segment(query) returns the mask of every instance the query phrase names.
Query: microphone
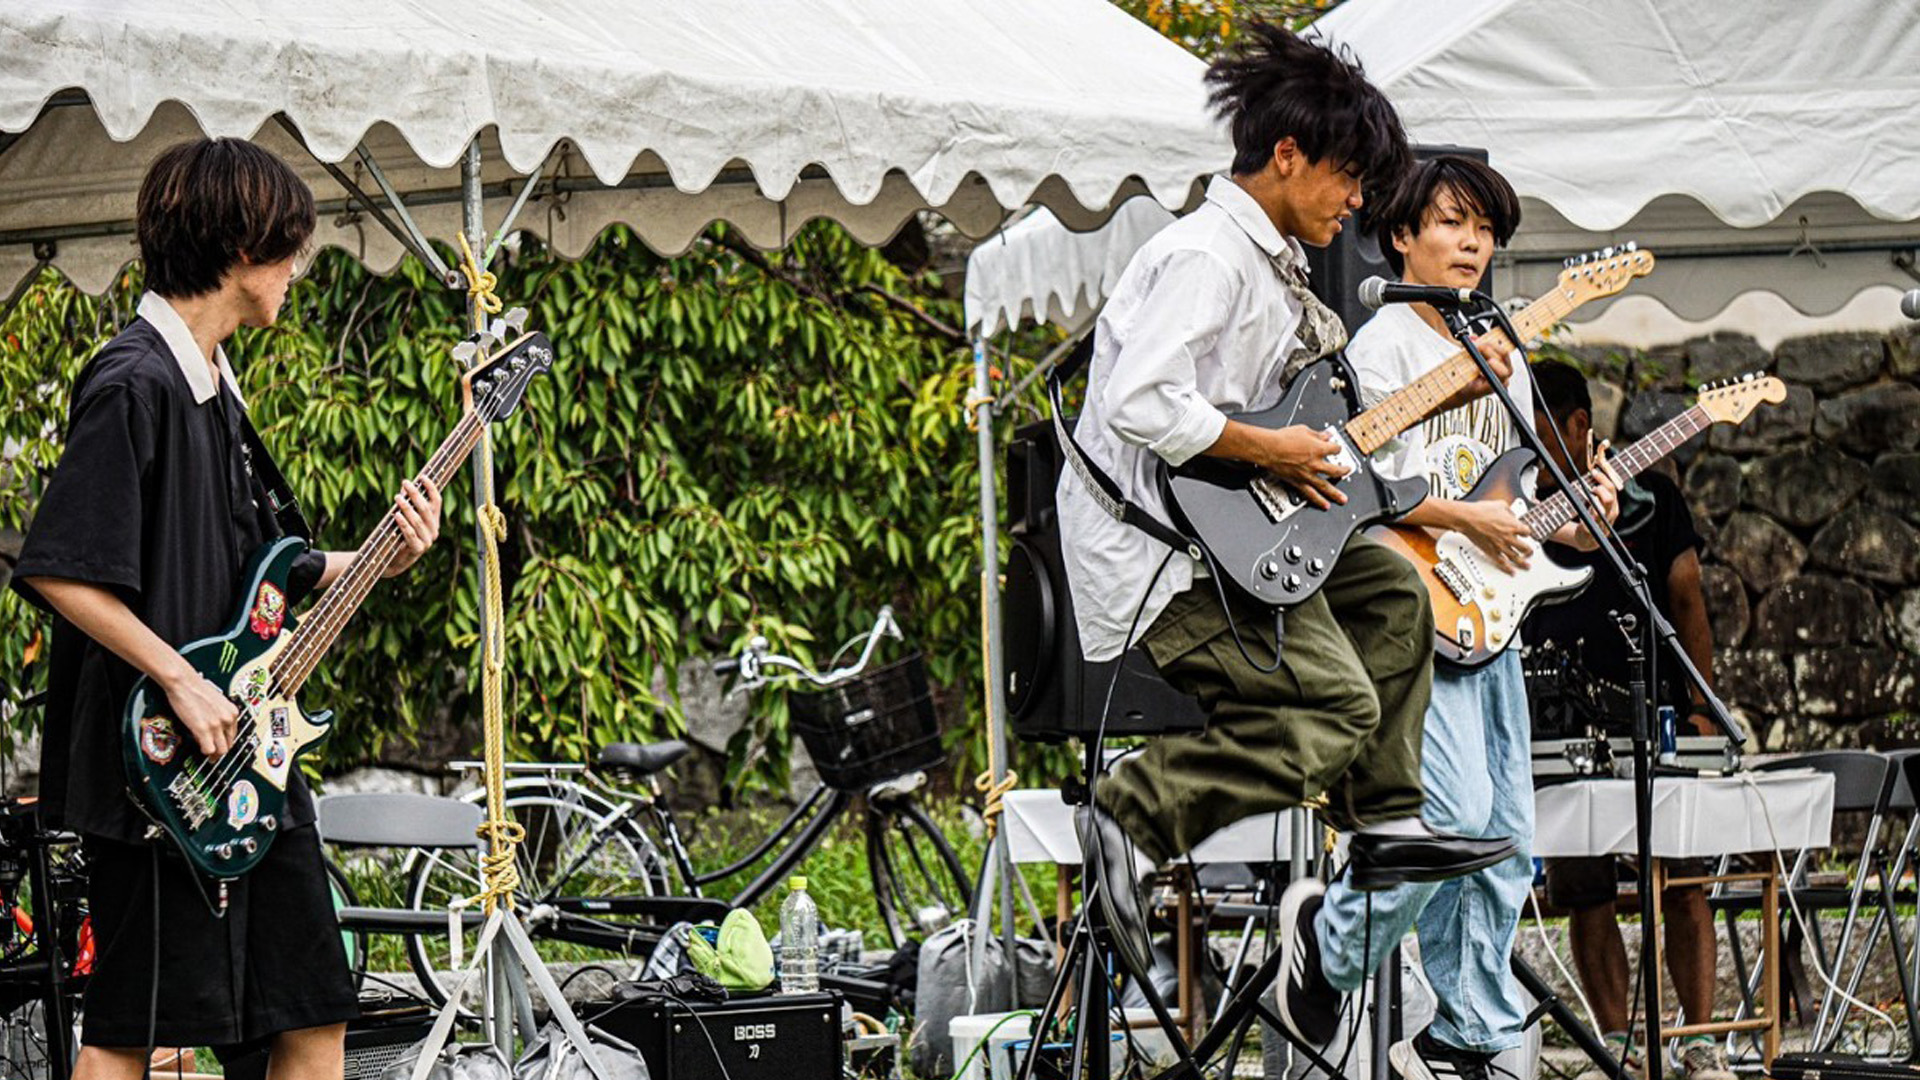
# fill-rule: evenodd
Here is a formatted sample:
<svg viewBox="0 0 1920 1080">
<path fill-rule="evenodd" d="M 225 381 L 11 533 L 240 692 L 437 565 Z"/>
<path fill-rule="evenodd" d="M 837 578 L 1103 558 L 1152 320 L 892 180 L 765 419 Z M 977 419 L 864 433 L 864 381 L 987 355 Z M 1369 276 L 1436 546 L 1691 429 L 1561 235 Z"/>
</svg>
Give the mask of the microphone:
<svg viewBox="0 0 1920 1080">
<path fill-rule="evenodd" d="M 1391 282 L 1375 275 L 1361 282 L 1357 290 L 1358 299 L 1367 308 L 1376 310 L 1388 304 L 1403 303 L 1426 303 L 1438 306 L 1455 307 L 1470 306 L 1477 302 L 1476 291 L 1469 289 L 1456 289 Z"/>
<path fill-rule="evenodd" d="M 1920 320 L 1920 288 L 1907 292 L 1900 301 L 1900 311 L 1908 319 Z"/>
</svg>

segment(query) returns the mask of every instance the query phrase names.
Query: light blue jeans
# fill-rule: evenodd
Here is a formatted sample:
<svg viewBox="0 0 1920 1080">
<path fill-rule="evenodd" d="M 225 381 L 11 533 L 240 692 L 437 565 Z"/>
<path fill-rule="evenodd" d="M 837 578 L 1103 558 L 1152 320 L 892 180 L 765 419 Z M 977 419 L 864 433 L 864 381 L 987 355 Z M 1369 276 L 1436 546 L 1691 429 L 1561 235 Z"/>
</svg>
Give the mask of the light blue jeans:
<svg viewBox="0 0 1920 1080">
<path fill-rule="evenodd" d="M 1532 884 L 1533 791 L 1530 761 L 1530 722 L 1518 649 L 1511 649 L 1490 664 L 1473 671 L 1436 665 L 1430 702 L 1425 715 L 1421 773 L 1425 795 L 1423 818 L 1434 829 L 1476 837 L 1506 836 L 1520 847 L 1515 856 L 1477 873 L 1437 884 L 1406 885 L 1368 895 L 1349 888 L 1343 878 L 1329 887 L 1317 927 L 1325 974 L 1335 987 L 1354 992 L 1406 932 L 1417 924 L 1424 969 L 1437 997 L 1437 1016 L 1429 1032 L 1442 1044 L 1490 1054 L 1518 1046 L 1522 1042 L 1523 998 L 1510 973 L 1509 958 L 1519 918 Z"/>
</svg>

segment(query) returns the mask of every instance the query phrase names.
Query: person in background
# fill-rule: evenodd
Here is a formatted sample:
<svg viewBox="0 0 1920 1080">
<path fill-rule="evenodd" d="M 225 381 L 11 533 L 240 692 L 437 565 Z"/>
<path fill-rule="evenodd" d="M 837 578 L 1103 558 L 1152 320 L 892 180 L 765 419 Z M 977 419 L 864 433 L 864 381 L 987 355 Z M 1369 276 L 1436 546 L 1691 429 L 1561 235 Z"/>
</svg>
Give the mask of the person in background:
<svg viewBox="0 0 1920 1080">
<path fill-rule="evenodd" d="M 1692 663 L 1711 682 L 1714 643 L 1701 584 L 1700 539 L 1679 486 L 1664 474 L 1648 470 L 1622 487 L 1617 530 L 1630 553 L 1646 570 L 1653 601 L 1673 625 Z M 1546 877 L 1549 902 L 1570 912 L 1569 936 L 1576 970 L 1605 1036 L 1635 1069 L 1644 1069 L 1644 1059 L 1629 1037 L 1629 965 L 1615 913 L 1620 862 L 1612 857 L 1547 859 Z M 1566 602 L 1537 607 L 1522 626 L 1526 642 L 1564 647 L 1590 675 L 1623 688 L 1634 678 L 1626 641 L 1609 612 L 1635 610 L 1634 602 L 1600 555 L 1549 544 L 1547 554 L 1562 565 L 1593 567 L 1595 576 L 1587 588 Z M 1701 1022 L 1711 1017 L 1717 960 L 1717 935 L 1703 886 L 1668 887 L 1662 898 L 1667 964 L 1675 993 L 1688 1022 Z M 1584 375 L 1572 367 L 1554 360 L 1533 364 L 1537 388 L 1535 423 L 1549 450 L 1570 476 L 1590 467 L 1591 399 Z M 1680 732 L 1713 735 L 1717 731 L 1676 664 L 1661 664 L 1655 703 L 1674 707 L 1686 720 Z M 1678 1062 L 1687 1080 L 1734 1080 L 1717 1045 L 1709 1035 L 1684 1037 Z M 1703 860 L 1669 862 L 1667 872 L 1674 877 L 1703 876 L 1713 869 Z M 1612 734 L 1629 734 L 1632 718 L 1620 716 Z M 1562 454 L 1550 430 L 1557 425 L 1569 454 Z"/>
</svg>

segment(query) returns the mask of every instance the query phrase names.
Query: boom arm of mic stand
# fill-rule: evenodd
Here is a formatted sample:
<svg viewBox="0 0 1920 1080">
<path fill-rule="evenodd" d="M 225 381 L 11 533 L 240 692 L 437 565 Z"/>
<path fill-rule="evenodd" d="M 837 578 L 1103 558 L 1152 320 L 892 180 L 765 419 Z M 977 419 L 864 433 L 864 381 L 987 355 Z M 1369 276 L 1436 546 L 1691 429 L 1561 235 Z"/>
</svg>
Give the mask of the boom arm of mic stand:
<svg viewBox="0 0 1920 1080">
<path fill-rule="evenodd" d="M 1677 662 L 1693 689 L 1703 697 L 1705 710 L 1726 738 L 1743 748 L 1750 737 L 1714 691 L 1681 644 L 1673 626 L 1652 603 L 1649 587 L 1635 560 L 1627 555 L 1618 537 L 1611 528 L 1598 526 L 1591 495 L 1584 486 L 1574 487 L 1527 418 L 1522 416 L 1504 384 L 1494 376 L 1490 363 L 1474 344 L 1465 316 L 1442 311 L 1451 329 L 1456 318 L 1461 326 L 1453 330 L 1482 371 L 1527 444 L 1567 495 L 1579 518 L 1613 567 L 1614 572 L 1643 609 L 1658 640 L 1666 646 L 1667 654 Z M 1484 310 L 1490 314 L 1524 358 L 1525 342 L 1504 311 L 1492 298 L 1477 292 Z"/>
</svg>

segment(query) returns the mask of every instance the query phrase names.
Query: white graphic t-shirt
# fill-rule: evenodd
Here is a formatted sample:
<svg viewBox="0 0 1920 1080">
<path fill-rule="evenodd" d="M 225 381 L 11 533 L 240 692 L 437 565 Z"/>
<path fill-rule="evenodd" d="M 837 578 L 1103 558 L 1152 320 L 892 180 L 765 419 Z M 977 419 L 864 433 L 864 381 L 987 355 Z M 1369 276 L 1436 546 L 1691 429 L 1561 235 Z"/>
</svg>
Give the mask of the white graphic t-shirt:
<svg viewBox="0 0 1920 1080">
<path fill-rule="evenodd" d="M 1374 454 L 1375 470 L 1393 480 L 1424 474 L 1432 497 L 1463 499 L 1494 458 L 1523 444 L 1498 397 L 1488 394 L 1426 419 Z M 1412 383 L 1461 352 L 1457 341 L 1434 330 L 1407 304 L 1386 305 L 1356 332 L 1345 353 L 1359 379 L 1363 400 L 1369 405 Z M 1523 367 L 1508 378 L 1508 390 L 1523 413 L 1531 418 L 1533 407 L 1532 380 Z"/>
</svg>

